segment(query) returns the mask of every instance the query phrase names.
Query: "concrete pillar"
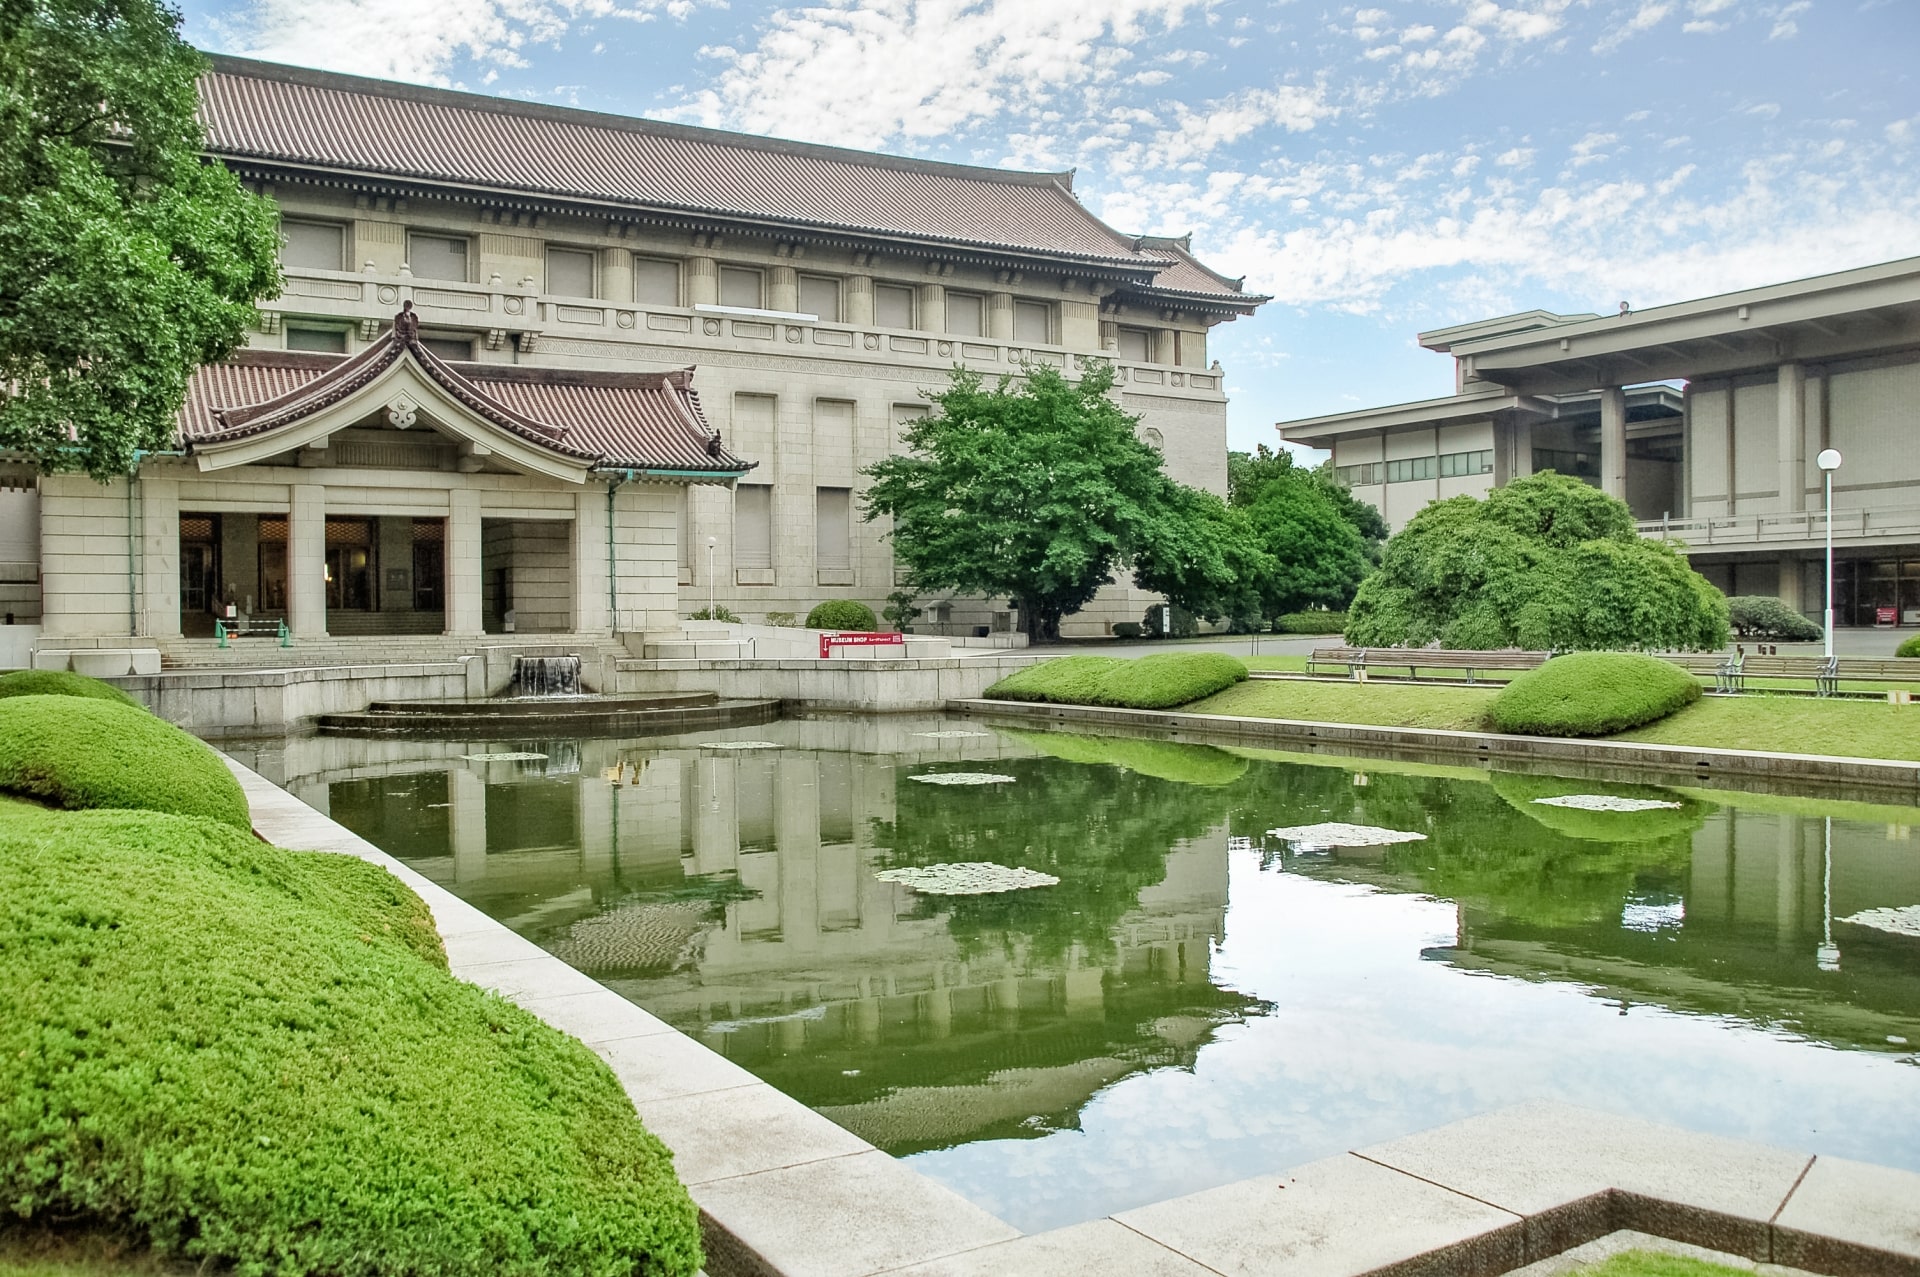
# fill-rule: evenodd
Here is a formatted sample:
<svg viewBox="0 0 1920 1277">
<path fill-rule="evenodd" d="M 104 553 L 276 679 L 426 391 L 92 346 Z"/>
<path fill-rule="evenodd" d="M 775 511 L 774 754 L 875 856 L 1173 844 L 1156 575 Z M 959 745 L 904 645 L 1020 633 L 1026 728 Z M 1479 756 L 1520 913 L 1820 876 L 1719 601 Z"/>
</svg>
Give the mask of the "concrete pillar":
<svg viewBox="0 0 1920 1277">
<path fill-rule="evenodd" d="M 449 491 L 449 510 L 445 530 L 445 598 L 447 634 L 455 636 L 479 636 L 483 631 L 483 603 L 482 540 L 479 490 L 456 488 Z"/>
<path fill-rule="evenodd" d="M 945 296 L 946 290 L 944 285 L 936 283 L 921 284 L 918 289 L 917 317 L 919 321 L 917 326 L 920 330 L 935 333 L 947 332 Z"/>
<path fill-rule="evenodd" d="M 737 871 L 739 856 L 738 827 L 735 804 L 736 776 L 732 759 L 701 756 L 693 762 L 693 798 L 695 805 L 692 833 L 694 872 L 701 875 Z"/>
<path fill-rule="evenodd" d="M 1014 337 L 1013 298 L 1010 293 L 996 292 L 988 295 L 987 336 L 995 340 L 1010 340 Z"/>
<path fill-rule="evenodd" d="M 776 797 L 775 836 L 779 859 L 782 932 L 785 942 L 795 950 L 812 950 L 819 945 L 819 870 L 820 852 L 818 759 L 808 755 L 782 751 L 777 757 L 775 772 Z"/>
<path fill-rule="evenodd" d="M 456 882 L 472 882 L 485 876 L 487 854 L 485 784 L 479 776 L 464 766 L 455 766 L 447 772 L 448 794 L 449 844 L 454 863 L 454 874 Z"/>
<path fill-rule="evenodd" d="M 410 611 L 413 607 L 413 591 L 412 518 L 405 516 L 382 516 L 375 520 L 375 564 L 377 575 L 374 583 L 379 610 L 383 612 Z M 397 569 L 404 573 L 405 584 L 398 588 L 388 589 L 388 578 Z"/>
<path fill-rule="evenodd" d="M 797 271 L 791 266 L 775 265 L 768 271 L 768 308 L 779 311 L 797 312 L 799 308 Z"/>
<path fill-rule="evenodd" d="M 855 274 L 844 278 L 844 322 L 857 326 L 871 326 L 874 322 L 874 301 L 872 276 Z"/>
<path fill-rule="evenodd" d="M 609 611 L 608 578 L 609 513 L 606 488 L 599 484 L 589 484 L 576 494 L 576 512 L 572 527 L 573 615 L 572 627 L 577 634 L 599 634 L 611 632 L 612 618 Z"/>
<path fill-rule="evenodd" d="M 325 487 L 318 484 L 295 484 L 290 486 L 287 564 L 288 624 L 297 639 L 313 639 L 326 637 L 325 525 L 326 513 Z"/>
<path fill-rule="evenodd" d="M 1776 945 L 1783 953 L 1795 950 L 1801 929 L 1801 867 L 1803 859 L 1806 819 L 1798 815 L 1783 814 L 1776 817 L 1778 825 L 1776 888 Z"/>
<path fill-rule="evenodd" d="M 1626 406 L 1624 390 L 1619 387 L 1607 387 L 1600 391 L 1601 427 L 1601 486 L 1604 493 L 1624 501 L 1626 497 Z"/>
<path fill-rule="evenodd" d="M 629 302 L 634 299 L 631 252 L 625 248 L 614 247 L 601 250 L 601 274 L 599 294 L 601 299 L 620 303 Z"/>
<path fill-rule="evenodd" d="M 686 260 L 686 278 L 689 306 L 718 305 L 718 269 L 716 260 L 710 257 L 695 256 Z"/>
<path fill-rule="evenodd" d="M 1060 303 L 1061 345 L 1071 350 L 1084 353 L 1094 353 L 1102 350 L 1099 308 L 1097 301 L 1064 300 Z M 1117 346 L 1117 328 L 1115 340 Z"/>
<path fill-rule="evenodd" d="M 1802 511 L 1806 506 L 1806 374 L 1804 365 L 1790 362 L 1781 364 L 1778 370 L 1778 440 L 1780 509 L 1785 512 Z"/>
<path fill-rule="evenodd" d="M 580 841 L 581 873 L 590 880 L 610 872 L 614 867 L 613 792 L 616 786 L 601 778 L 597 769 L 584 768 L 575 785 L 576 824 Z"/>
<path fill-rule="evenodd" d="M 1789 608 L 1799 612 L 1802 606 L 1802 594 L 1803 572 L 1813 565 L 1791 555 L 1783 555 L 1779 562 L 1777 597 Z"/>
<path fill-rule="evenodd" d="M 141 600 L 140 634 L 156 638 L 177 637 L 181 635 L 180 558 L 178 483 L 174 480 L 143 478 L 138 481 Z"/>
</svg>

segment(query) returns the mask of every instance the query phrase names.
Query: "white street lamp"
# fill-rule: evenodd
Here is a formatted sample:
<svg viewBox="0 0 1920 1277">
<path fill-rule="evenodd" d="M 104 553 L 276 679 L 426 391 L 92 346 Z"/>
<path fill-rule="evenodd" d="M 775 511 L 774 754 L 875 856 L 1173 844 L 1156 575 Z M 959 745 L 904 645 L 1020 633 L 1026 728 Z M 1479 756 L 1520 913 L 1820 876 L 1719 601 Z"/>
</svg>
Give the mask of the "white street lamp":
<svg viewBox="0 0 1920 1277">
<path fill-rule="evenodd" d="M 1837 450 L 1828 447 L 1817 455 L 1816 464 L 1823 473 L 1825 508 L 1825 573 L 1824 656 L 1830 661 L 1834 655 L 1833 559 L 1832 490 L 1833 474 L 1842 465 L 1842 454 Z"/>
<path fill-rule="evenodd" d="M 714 556 L 718 538 L 710 535 L 707 540 L 708 558 L 709 597 L 708 621 L 715 620 L 714 579 Z"/>
</svg>

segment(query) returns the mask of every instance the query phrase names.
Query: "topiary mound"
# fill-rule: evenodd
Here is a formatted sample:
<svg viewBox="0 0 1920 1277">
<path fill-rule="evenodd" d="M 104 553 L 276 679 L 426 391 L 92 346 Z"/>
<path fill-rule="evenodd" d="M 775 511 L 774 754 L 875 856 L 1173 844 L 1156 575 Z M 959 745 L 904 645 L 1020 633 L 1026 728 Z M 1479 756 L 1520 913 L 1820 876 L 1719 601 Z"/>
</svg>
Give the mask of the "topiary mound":
<svg viewBox="0 0 1920 1277">
<path fill-rule="evenodd" d="M 1895 653 L 1896 657 L 1911 658 L 1920 657 L 1920 635 L 1916 635 L 1907 639 L 1900 644 Z"/>
<path fill-rule="evenodd" d="M 138 707 L 140 703 L 126 692 L 98 679 L 66 671 L 36 670 L 18 670 L 0 676 L 0 698 L 35 695 L 55 695 L 103 700 Z"/>
<path fill-rule="evenodd" d="M 28 695 L 0 699 L 0 791 L 29 796 L 59 807 L 139 809 L 205 818 L 250 830 L 250 809 L 239 784 L 211 748 L 175 726 L 134 705 L 63 695 Z"/>
<path fill-rule="evenodd" d="M 1035 732 L 1001 728 L 1003 732 L 1052 757 L 1073 763 L 1114 766 L 1145 776 L 1178 783 L 1207 786 L 1222 786 L 1238 780 L 1248 770 L 1248 760 L 1212 746 L 1119 737 L 1093 737 L 1060 732 Z"/>
<path fill-rule="evenodd" d="M 585 1046 L 441 969 L 420 901 L 379 868 L 346 857 L 282 851 L 211 823 L 143 812 L 59 813 L 0 803 L 0 1096 L 0 1195 L 20 1225 L 78 1222 L 214 1268 L 287 1277 L 494 1277 L 499 1274 L 692 1274 L 700 1265 L 697 1212 L 672 1172 L 670 1154 L 642 1127 L 616 1079 Z"/>
<path fill-rule="evenodd" d="M 1665 718 L 1701 697 L 1699 681 L 1673 663 L 1633 652 L 1575 652 L 1552 658 L 1543 665 L 1517 676 L 1492 701 L 1488 715 L 1495 731 L 1544 736 L 1601 736 L 1623 731 Z"/>
<path fill-rule="evenodd" d="M 1235 658 L 1213 652 L 1172 652 L 1131 660 L 1122 658 L 1087 656 L 1057 658 L 1026 667 L 989 687 L 984 694 L 988 698 L 1147 709 L 1166 708 L 1200 700 L 1248 677 L 1246 666 Z"/>
<path fill-rule="evenodd" d="M 1790 641 L 1814 641 L 1822 638 L 1822 629 L 1803 615 L 1773 596 L 1732 596 L 1727 599 L 1730 623 L 1737 635 L 1744 637 Z"/>
<path fill-rule="evenodd" d="M 855 600 L 830 600 L 813 607 L 806 619 L 806 627 L 812 629 L 869 632 L 877 631 L 878 621 L 873 610 L 865 604 Z"/>
</svg>

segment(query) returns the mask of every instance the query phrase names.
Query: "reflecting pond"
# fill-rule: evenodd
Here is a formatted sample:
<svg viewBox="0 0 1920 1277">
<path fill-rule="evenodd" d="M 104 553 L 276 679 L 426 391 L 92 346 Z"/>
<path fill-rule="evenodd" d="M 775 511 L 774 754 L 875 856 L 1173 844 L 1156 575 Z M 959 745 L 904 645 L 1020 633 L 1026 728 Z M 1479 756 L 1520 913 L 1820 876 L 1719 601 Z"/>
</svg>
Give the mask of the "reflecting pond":
<svg viewBox="0 0 1920 1277">
<path fill-rule="evenodd" d="M 1920 1169 L 1920 937 L 1896 930 L 1920 922 L 1920 809 L 1302 756 L 1005 729 L 933 717 L 799 721 L 661 740 L 488 743 L 297 738 L 245 761 L 547 949 L 823 1113 L 1027 1231 L 1052 1227 L 1287 1166 L 1529 1098 L 1555 1098 L 1747 1138 Z M 983 861 L 1044 872 L 1059 884 L 996 895 L 930 896 L 874 875 L 894 868 Z M 1371 847 L 1268 832 L 1330 821 L 1425 836 Z M 1658 806 L 1627 813 L 1560 805 L 1594 795 Z M 976 785 L 917 781 L 949 772 L 999 777 Z"/>
</svg>

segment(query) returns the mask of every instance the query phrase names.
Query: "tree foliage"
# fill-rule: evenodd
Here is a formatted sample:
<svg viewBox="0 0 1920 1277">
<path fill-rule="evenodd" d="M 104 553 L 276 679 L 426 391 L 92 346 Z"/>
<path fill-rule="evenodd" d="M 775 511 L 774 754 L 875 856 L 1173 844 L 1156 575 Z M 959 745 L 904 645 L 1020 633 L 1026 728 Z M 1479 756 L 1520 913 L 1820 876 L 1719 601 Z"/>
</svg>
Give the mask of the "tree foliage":
<svg viewBox="0 0 1920 1277">
<path fill-rule="evenodd" d="M 1347 640 L 1364 646 L 1438 645 L 1456 649 L 1713 649 L 1728 642 L 1727 601 L 1669 545 L 1640 538 L 1625 504 L 1576 479 L 1545 471 L 1495 490 L 1484 500 L 1463 496 L 1432 503 L 1386 544 L 1380 569 L 1361 585 L 1350 611 Z"/>
<path fill-rule="evenodd" d="M 48 470 L 84 470 L 100 478 L 129 470 L 138 451 L 167 448 L 189 376 L 197 365 L 226 356 L 240 341 L 256 300 L 278 291 L 277 228 L 271 202 L 247 193 L 223 166 L 203 160 L 194 86 L 205 61 L 178 37 L 179 14 L 151 0 L 0 0 L 0 263 L 0 379 L 14 389 L 0 404 L 0 445 L 24 453 Z"/>
<path fill-rule="evenodd" d="M 1249 611 L 1231 613 L 1267 619 L 1310 609 L 1344 609 L 1377 559 L 1379 542 L 1386 537 L 1386 526 L 1375 509 L 1353 497 L 1324 467 L 1312 471 L 1295 463 L 1291 455 L 1259 445 L 1253 454 L 1229 453 L 1229 500 L 1254 548 L 1265 556 L 1264 570 L 1244 580 L 1253 601 Z"/>
</svg>

